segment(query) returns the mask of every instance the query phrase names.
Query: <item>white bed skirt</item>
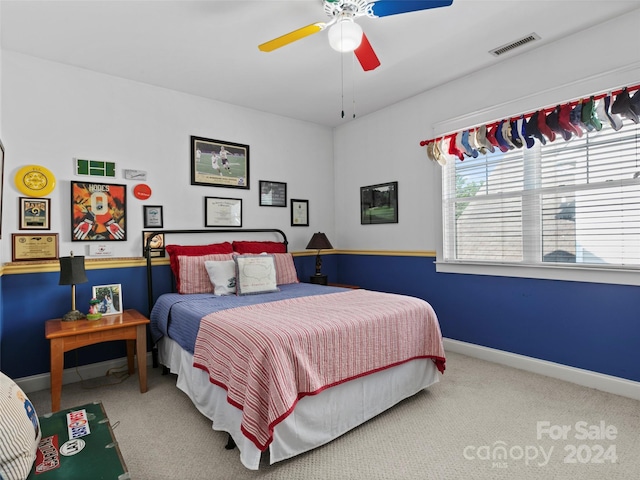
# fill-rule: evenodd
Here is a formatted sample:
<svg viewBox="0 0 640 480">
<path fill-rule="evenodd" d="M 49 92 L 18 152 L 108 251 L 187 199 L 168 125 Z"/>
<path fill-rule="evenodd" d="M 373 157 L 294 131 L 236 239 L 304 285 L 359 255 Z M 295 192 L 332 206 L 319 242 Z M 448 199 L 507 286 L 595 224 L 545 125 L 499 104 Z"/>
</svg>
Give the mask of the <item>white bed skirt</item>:
<svg viewBox="0 0 640 480">
<path fill-rule="evenodd" d="M 327 443 L 384 411 L 402 400 L 439 381 L 439 374 L 432 360 L 428 359 L 415 360 L 329 388 L 316 395 L 306 396 L 299 400 L 293 412 L 274 428 L 274 439 L 269 448 L 271 464 L 289 458 Z M 178 375 L 177 387 L 187 394 L 199 411 L 213 422 L 213 429 L 230 433 L 239 449 L 241 462 L 247 469 L 258 470 L 262 452 L 240 432 L 242 411 L 227 402 L 225 390 L 211 383 L 206 372 L 193 366 L 193 355 L 185 351 L 173 340 L 163 337 L 158 345 L 160 363 L 169 368 L 171 372 Z"/>
</svg>

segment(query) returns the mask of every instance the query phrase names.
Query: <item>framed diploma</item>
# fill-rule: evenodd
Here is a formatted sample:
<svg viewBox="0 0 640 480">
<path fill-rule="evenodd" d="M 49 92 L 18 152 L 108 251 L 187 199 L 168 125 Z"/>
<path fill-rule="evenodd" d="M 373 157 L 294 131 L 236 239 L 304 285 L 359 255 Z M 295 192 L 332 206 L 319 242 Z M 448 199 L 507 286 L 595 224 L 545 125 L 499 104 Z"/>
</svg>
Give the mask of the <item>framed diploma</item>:
<svg viewBox="0 0 640 480">
<path fill-rule="evenodd" d="M 205 197 L 205 227 L 242 227 L 242 199 L 213 197 Z"/>
<path fill-rule="evenodd" d="M 53 234 L 12 234 L 12 261 L 37 260 L 53 260 L 58 259 L 59 255 L 58 242 L 58 233 Z"/>
<path fill-rule="evenodd" d="M 35 198 L 19 197 L 19 230 L 50 230 L 50 199 L 44 198 Z"/>
<path fill-rule="evenodd" d="M 291 226 L 309 226 L 308 200 L 291 199 Z"/>
</svg>

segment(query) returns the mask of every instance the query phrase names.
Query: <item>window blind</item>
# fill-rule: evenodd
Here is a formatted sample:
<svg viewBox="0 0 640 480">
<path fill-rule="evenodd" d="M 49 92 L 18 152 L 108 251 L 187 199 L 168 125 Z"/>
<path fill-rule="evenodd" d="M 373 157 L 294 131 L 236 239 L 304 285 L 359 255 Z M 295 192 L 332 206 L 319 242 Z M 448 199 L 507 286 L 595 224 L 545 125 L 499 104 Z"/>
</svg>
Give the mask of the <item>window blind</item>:
<svg viewBox="0 0 640 480">
<path fill-rule="evenodd" d="M 640 126 L 632 123 L 617 131 L 607 124 L 599 131 L 585 131 L 583 136 L 565 141 L 561 138 L 545 145 L 536 141 L 532 148 L 514 149 L 503 153 L 499 150 L 472 158 L 449 160 L 443 170 L 444 262 L 485 262 L 528 265 L 567 264 L 614 267 L 640 267 Z"/>
</svg>

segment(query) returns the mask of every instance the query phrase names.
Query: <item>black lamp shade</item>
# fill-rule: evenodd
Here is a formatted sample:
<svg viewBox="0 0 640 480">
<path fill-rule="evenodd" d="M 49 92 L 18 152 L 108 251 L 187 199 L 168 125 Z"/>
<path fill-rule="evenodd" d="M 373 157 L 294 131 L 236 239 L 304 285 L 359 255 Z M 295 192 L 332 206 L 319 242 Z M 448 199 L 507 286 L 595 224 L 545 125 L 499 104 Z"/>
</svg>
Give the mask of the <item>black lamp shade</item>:
<svg viewBox="0 0 640 480">
<path fill-rule="evenodd" d="M 318 232 L 319 233 L 314 233 L 311 239 L 306 248 L 309 249 L 314 249 L 318 250 L 325 249 L 333 249 L 332 245 L 324 233 Z"/>
<path fill-rule="evenodd" d="M 72 285 L 89 282 L 85 272 L 84 256 L 71 256 L 69 257 L 59 257 L 60 269 L 60 274 L 59 285 Z"/>
</svg>

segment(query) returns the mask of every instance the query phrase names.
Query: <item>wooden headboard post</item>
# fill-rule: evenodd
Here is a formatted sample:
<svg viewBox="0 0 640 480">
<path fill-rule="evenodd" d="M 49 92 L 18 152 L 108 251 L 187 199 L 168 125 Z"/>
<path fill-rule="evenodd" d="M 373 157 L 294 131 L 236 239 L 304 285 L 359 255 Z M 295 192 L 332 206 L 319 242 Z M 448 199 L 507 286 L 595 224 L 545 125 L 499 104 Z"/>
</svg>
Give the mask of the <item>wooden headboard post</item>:
<svg viewBox="0 0 640 480">
<path fill-rule="evenodd" d="M 216 229 L 214 230 L 209 229 L 205 230 L 162 230 L 144 231 L 154 233 L 146 239 L 144 246 L 144 255 L 146 259 L 148 308 L 148 315 L 150 315 L 153 305 L 153 289 L 151 251 L 150 245 L 156 233 L 157 234 L 164 234 L 166 244 L 167 235 L 176 234 L 200 234 L 233 233 L 239 234 L 252 233 L 276 233 L 280 235 L 287 251 L 288 251 L 288 241 L 284 232 L 279 229 Z"/>
</svg>

